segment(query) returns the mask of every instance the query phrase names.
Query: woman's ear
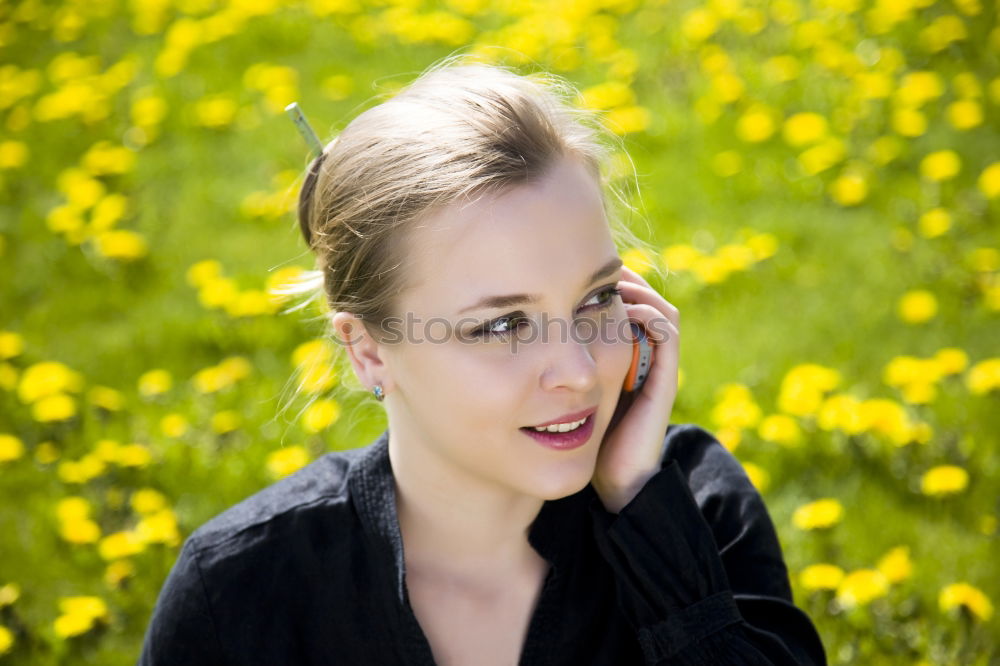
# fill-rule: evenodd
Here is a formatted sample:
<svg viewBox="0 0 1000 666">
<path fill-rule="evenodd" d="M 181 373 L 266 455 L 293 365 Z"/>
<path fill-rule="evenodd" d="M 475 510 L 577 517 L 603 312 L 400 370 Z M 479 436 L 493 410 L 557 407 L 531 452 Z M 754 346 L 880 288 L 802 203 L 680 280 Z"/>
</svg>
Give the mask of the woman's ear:
<svg viewBox="0 0 1000 666">
<path fill-rule="evenodd" d="M 390 389 L 390 382 L 385 361 L 382 355 L 383 350 L 379 345 L 368 333 L 359 317 L 351 313 L 338 311 L 331 318 L 335 342 L 345 348 L 354 370 L 361 383 L 369 389 L 377 384 L 381 384 L 387 393 Z"/>
</svg>

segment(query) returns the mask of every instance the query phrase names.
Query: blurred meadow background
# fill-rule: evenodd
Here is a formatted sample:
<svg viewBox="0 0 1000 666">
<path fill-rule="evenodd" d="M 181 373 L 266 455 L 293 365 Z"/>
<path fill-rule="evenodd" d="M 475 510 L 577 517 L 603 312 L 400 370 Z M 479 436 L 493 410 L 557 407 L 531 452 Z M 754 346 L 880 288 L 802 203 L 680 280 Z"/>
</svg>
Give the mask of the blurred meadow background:
<svg viewBox="0 0 1000 666">
<path fill-rule="evenodd" d="M 513 0 L 156 0 L 44 2 L 25 0 L 0 5 L 0 664 L 134 664 L 156 595 L 187 534 L 210 517 L 328 451 L 364 446 L 386 426 L 379 405 L 359 395 L 323 333 L 320 302 L 293 312 L 274 290 L 313 266 L 292 213 L 309 151 L 283 110 L 296 100 L 325 142 L 358 113 L 454 51 L 470 53 L 529 72 L 551 70 L 580 87 L 579 105 L 598 109 L 635 163 L 633 229 L 651 244 L 624 252 L 683 313 L 682 383 L 673 418 L 710 429 L 741 461 L 768 504 L 785 552 L 797 603 L 814 618 L 833 664 L 998 664 L 1000 457 L 1000 137 L 1000 34 L 997 0 L 591 0 L 572 2 Z M 633 167 L 623 158 L 616 161 L 626 183 Z"/>
</svg>

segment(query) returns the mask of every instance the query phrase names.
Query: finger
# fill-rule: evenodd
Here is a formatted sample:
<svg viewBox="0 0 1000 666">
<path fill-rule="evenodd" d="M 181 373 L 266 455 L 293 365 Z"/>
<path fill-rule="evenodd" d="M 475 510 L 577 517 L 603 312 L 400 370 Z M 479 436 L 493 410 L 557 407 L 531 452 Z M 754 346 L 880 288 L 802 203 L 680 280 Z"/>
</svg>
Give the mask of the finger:
<svg viewBox="0 0 1000 666">
<path fill-rule="evenodd" d="M 655 306 L 644 304 L 627 304 L 626 311 L 630 319 L 636 320 L 645 329 L 650 340 L 657 344 L 663 344 L 673 340 L 679 340 L 679 330 L 668 317 Z"/>
<path fill-rule="evenodd" d="M 626 303 L 630 302 L 649 305 L 659 309 L 675 326 L 679 328 L 679 310 L 665 299 L 659 293 L 652 289 L 640 286 L 634 283 L 621 281 L 618 286 L 622 293 L 622 298 Z"/>
</svg>

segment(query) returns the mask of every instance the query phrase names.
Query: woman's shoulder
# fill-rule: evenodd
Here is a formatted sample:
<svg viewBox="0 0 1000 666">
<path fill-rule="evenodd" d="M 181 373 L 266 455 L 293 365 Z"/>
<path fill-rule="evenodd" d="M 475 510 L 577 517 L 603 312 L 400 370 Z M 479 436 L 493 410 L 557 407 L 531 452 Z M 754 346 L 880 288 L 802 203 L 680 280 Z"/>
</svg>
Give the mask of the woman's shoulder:
<svg viewBox="0 0 1000 666">
<path fill-rule="evenodd" d="M 717 492 L 734 489 L 753 490 L 753 487 L 741 463 L 711 432 L 696 424 L 691 423 L 669 424 L 664 440 L 663 466 L 676 462 L 696 497 L 712 491 Z"/>
<path fill-rule="evenodd" d="M 349 521 L 351 514 L 349 480 L 358 461 L 368 447 L 356 449 L 328 452 L 297 471 L 265 487 L 216 515 L 195 529 L 187 539 L 187 548 L 197 551 L 229 546 L 236 548 L 248 543 L 261 545 L 269 539 L 278 539 L 288 529 L 302 530 L 312 521 L 322 521 L 328 526 L 335 526 L 339 517 Z"/>
</svg>

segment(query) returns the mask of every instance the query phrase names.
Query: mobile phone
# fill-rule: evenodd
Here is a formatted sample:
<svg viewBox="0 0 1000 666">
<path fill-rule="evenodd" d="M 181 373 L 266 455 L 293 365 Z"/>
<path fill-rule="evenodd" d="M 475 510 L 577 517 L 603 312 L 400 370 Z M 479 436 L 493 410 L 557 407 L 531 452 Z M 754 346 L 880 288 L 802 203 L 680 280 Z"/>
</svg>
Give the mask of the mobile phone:
<svg viewBox="0 0 1000 666">
<path fill-rule="evenodd" d="M 623 390 L 631 393 L 639 390 L 648 376 L 653 360 L 653 348 L 643 327 L 635 322 L 630 322 L 634 337 L 632 353 L 632 362 L 623 384 Z"/>
</svg>

